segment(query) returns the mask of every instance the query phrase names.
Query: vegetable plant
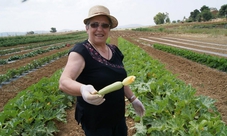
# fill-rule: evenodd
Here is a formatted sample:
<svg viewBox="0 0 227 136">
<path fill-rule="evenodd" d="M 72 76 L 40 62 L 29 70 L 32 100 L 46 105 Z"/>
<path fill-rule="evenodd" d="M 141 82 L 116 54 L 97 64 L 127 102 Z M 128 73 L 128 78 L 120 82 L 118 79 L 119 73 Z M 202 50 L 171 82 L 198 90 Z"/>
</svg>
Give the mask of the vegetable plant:
<svg viewBox="0 0 227 136">
<path fill-rule="evenodd" d="M 160 50 L 180 56 L 185 58 L 196 62 L 207 66 L 213 68 L 217 69 L 224 72 L 227 72 L 227 59 L 225 58 L 215 56 L 204 54 L 194 52 L 189 50 L 181 49 L 174 47 L 164 45 L 160 44 L 154 44 L 153 47 Z"/>
<path fill-rule="evenodd" d="M 56 128 L 55 121 L 59 121 L 66 122 L 66 114 L 65 109 L 72 106 L 75 100 L 75 98 L 64 93 L 58 90 L 58 80 L 62 71 L 58 70 L 52 77 L 48 78 L 44 78 L 37 83 L 20 92 L 17 96 L 12 99 L 5 105 L 3 110 L 0 114 L 0 136 L 16 136 L 20 135 L 25 136 L 33 136 L 38 135 L 36 136 L 44 135 L 53 136 L 59 130 Z"/>
<path fill-rule="evenodd" d="M 227 125 L 223 122 L 220 114 L 215 106 L 215 100 L 210 98 L 207 96 L 195 96 L 196 90 L 182 81 L 176 78 L 176 75 L 174 75 L 165 69 L 163 64 L 149 56 L 147 53 L 135 45 L 127 41 L 122 38 L 119 38 L 118 44 L 120 48 L 125 55 L 124 60 L 124 64 L 129 75 L 135 75 L 137 79 L 134 84 L 130 85 L 132 90 L 136 95 L 141 100 L 145 107 L 146 111 L 145 115 L 141 120 L 134 112 L 133 108 L 128 104 L 128 111 L 126 115 L 132 117 L 137 122 L 135 126 L 137 130 L 136 136 L 152 135 L 165 135 L 169 136 L 176 135 L 182 135 L 186 136 L 197 135 L 204 135 L 209 136 L 213 135 L 224 136 L 227 134 Z M 143 124 L 139 123 L 143 121 Z"/>
</svg>

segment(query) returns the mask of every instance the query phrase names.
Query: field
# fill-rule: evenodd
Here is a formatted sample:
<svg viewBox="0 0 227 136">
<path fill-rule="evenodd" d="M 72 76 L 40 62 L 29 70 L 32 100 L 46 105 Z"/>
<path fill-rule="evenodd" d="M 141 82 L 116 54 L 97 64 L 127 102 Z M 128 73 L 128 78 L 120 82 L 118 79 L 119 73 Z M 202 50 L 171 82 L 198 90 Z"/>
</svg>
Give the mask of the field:
<svg viewBox="0 0 227 136">
<path fill-rule="evenodd" d="M 125 30 L 117 31 L 113 30 L 110 35 L 110 43 L 118 45 L 118 38 L 121 37 L 137 45 L 144 50 L 153 58 L 158 60 L 165 65 L 166 69 L 177 75 L 177 79 L 178 78 L 188 84 L 191 84 L 193 88 L 197 89 L 196 95 L 203 95 L 208 96 L 216 100 L 215 104 L 218 110 L 222 114 L 222 119 L 226 124 L 227 122 L 227 76 L 226 72 L 222 72 L 208 67 L 178 56 L 155 49 L 151 45 L 155 43 L 159 43 L 167 45 L 176 45 L 182 48 L 198 49 L 194 52 L 209 51 L 212 55 L 227 58 L 227 38 L 225 35 L 220 35 L 216 36 L 208 34 L 171 34 L 151 32 L 140 32 Z M 25 89 L 31 85 L 37 83 L 41 78 L 45 77 L 49 77 L 56 71 L 63 68 L 65 65 L 67 60 L 67 56 L 64 56 L 48 64 L 29 73 L 25 76 L 23 76 L 12 82 L 11 83 L 2 85 L 0 89 L 0 111 L 2 111 L 5 104 L 11 99 L 15 97 L 17 93 Z M 74 108 L 67 110 L 67 123 L 57 122 L 57 125 L 60 131 L 56 136 L 76 136 L 84 136 L 83 132 L 77 124 L 74 119 Z M 27 58 L 4 65 L 0 65 L 0 74 L 4 74 L 7 70 L 21 67 L 29 63 L 33 60 L 39 59 L 44 57 L 49 56 L 58 52 L 65 51 L 69 50 L 73 45 L 72 43 L 70 47 L 66 46 L 60 49 L 50 51 L 33 57 Z M 134 122 L 131 118 L 127 118 L 127 123 L 129 128 L 129 135 L 132 135 L 135 131 L 135 129 L 130 129 L 134 127 Z M 8 58 L 11 55 L 1 55 L 0 59 Z M 24 54 L 27 52 L 31 52 L 31 50 L 27 50 L 26 52 L 20 52 L 13 54 Z M 13 47 L 22 47 L 28 45 L 22 44 L 20 45 L 16 45 Z M 1 51 L 6 49 L 9 47 L 0 47 Z M 66 44 L 68 42 L 62 42 L 62 44 Z"/>
</svg>

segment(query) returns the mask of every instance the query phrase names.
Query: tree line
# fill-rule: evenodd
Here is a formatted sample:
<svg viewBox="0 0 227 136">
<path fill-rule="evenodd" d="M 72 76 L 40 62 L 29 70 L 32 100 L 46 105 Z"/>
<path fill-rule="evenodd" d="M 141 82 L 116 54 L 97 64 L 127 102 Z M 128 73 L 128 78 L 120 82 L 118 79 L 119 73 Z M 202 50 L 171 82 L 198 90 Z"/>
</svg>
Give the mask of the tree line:
<svg viewBox="0 0 227 136">
<path fill-rule="evenodd" d="M 210 21 L 211 19 L 222 18 L 227 18 L 227 4 L 223 4 L 219 10 L 218 10 L 215 8 L 211 8 L 205 5 L 204 5 L 199 9 L 201 10 L 195 9 L 194 11 L 190 12 L 190 16 L 188 18 L 184 17 L 183 20 L 172 21 L 172 23 L 181 22 L 193 22 Z M 169 23 L 171 22 L 169 17 L 169 13 L 162 13 L 160 12 L 153 18 L 156 25 L 159 24 Z"/>
</svg>

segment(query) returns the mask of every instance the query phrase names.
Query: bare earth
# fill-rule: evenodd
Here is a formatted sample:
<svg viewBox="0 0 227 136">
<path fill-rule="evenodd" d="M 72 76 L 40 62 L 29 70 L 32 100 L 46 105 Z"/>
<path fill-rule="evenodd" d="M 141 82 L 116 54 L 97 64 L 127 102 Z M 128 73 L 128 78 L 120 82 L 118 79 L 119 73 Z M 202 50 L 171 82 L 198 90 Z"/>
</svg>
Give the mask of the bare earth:
<svg viewBox="0 0 227 136">
<path fill-rule="evenodd" d="M 152 58 L 157 59 L 164 64 L 165 64 L 166 68 L 174 74 L 177 74 L 179 79 L 184 81 L 188 84 L 190 84 L 197 89 L 197 95 L 205 95 L 210 97 L 216 100 L 216 106 L 221 114 L 224 122 L 227 123 L 227 73 L 218 71 L 199 64 L 177 56 L 157 50 L 147 45 L 151 45 L 156 42 L 167 42 L 172 44 L 176 44 L 181 46 L 216 52 L 223 54 L 227 54 L 227 37 L 221 37 L 223 36 L 215 37 L 207 35 L 193 35 L 185 34 L 178 35 L 174 34 L 170 35 L 157 34 L 141 32 L 123 31 L 112 31 L 110 36 L 112 44 L 117 44 L 117 38 L 120 36 L 139 46 L 147 52 Z M 8 85 L 4 85 L 0 90 L 0 112 L 9 99 L 13 98 L 19 92 L 25 89 L 29 86 L 38 82 L 41 78 L 46 77 L 50 77 L 55 71 L 64 67 L 68 57 L 64 57 L 60 59 L 27 75 L 27 76 L 20 78 Z M 85 136 L 80 126 L 76 122 L 74 118 L 74 108 L 71 109 L 67 110 L 67 123 L 56 122 L 60 132 L 55 135 L 57 136 Z M 30 59 L 25 59 L 17 62 L 16 61 L 14 65 L 10 64 L 4 65 L 5 66 L 0 65 L 0 74 L 4 73 L 8 69 L 15 68 L 19 66 L 25 65 L 31 61 L 31 57 Z M 187 41 L 173 40 L 168 39 L 165 37 L 174 38 L 178 38 L 197 41 L 210 43 L 214 43 L 223 44 L 220 46 L 215 44 L 195 43 Z M 128 134 L 130 136 L 136 131 L 133 128 L 134 123 L 132 119 L 128 118 L 127 123 L 129 129 Z M 33 59 L 41 58 L 44 56 L 47 56 L 59 51 L 60 50 L 53 51 L 40 55 Z M 153 41 L 154 42 L 138 39 L 141 38 L 145 38 Z M 191 44 L 207 46 L 207 48 L 201 47 L 196 46 Z M 64 47 L 61 51 L 70 49 L 66 47 Z"/>
</svg>

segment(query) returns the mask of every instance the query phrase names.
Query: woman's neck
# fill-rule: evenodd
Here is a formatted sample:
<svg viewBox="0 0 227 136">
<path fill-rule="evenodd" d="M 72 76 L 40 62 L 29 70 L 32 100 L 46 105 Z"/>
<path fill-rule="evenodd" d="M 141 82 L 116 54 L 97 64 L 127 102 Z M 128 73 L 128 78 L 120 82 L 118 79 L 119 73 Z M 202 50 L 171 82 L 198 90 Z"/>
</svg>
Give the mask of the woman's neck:
<svg viewBox="0 0 227 136">
<path fill-rule="evenodd" d="M 89 43 L 97 50 L 103 52 L 109 51 L 108 50 L 108 46 L 107 48 L 106 43 L 102 44 L 98 44 L 88 39 Z"/>
<path fill-rule="evenodd" d="M 109 60 L 110 58 L 110 51 L 109 47 L 105 44 L 103 45 L 99 45 L 99 46 L 93 43 L 89 40 L 88 41 L 99 54 L 105 58 Z"/>
</svg>

